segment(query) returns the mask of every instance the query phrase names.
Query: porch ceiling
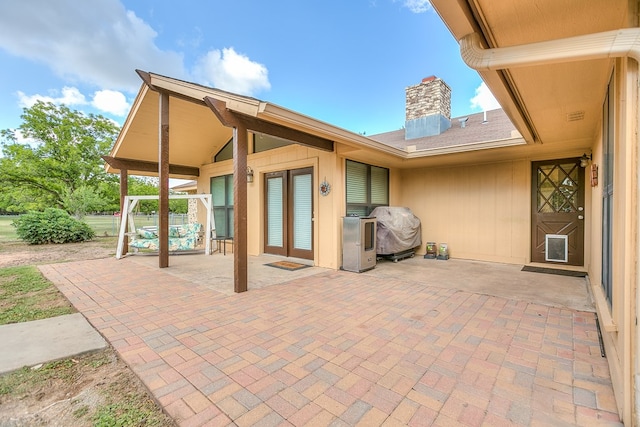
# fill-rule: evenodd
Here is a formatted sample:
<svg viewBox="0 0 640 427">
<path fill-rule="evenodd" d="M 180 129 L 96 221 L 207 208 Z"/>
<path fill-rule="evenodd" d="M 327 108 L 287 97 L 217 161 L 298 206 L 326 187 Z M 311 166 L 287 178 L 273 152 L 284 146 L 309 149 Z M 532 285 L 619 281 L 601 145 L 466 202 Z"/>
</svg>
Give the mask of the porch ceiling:
<svg viewBox="0 0 640 427">
<path fill-rule="evenodd" d="M 212 157 L 232 136 L 232 129 L 224 126 L 204 103 L 191 102 L 177 97 L 170 97 L 169 132 L 170 141 L 169 162 L 176 165 L 199 167 L 212 161 Z M 159 93 L 143 87 L 119 138 L 111 153 L 113 157 L 154 162 L 159 161 L 158 145 Z M 138 171 L 129 171 L 130 174 L 148 175 L 148 172 Z M 116 172 L 108 167 L 108 172 Z M 190 176 L 184 178 L 195 178 Z"/>
<path fill-rule="evenodd" d="M 578 62 L 479 72 L 514 123 L 528 142 L 561 143 L 568 147 L 590 147 L 597 134 L 601 117 L 602 105 L 614 60 L 590 60 Z M 631 26 L 627 0 L 470 0 L 454 2 L 447 0 L 432 0 L 433 5 L 457 40 L 474 31 L 483 34 L 488 48 L 514 46 L 535 42 L 614 30 Z M 577 120 L 570 119 L 582 116 Z"/>
</svg>

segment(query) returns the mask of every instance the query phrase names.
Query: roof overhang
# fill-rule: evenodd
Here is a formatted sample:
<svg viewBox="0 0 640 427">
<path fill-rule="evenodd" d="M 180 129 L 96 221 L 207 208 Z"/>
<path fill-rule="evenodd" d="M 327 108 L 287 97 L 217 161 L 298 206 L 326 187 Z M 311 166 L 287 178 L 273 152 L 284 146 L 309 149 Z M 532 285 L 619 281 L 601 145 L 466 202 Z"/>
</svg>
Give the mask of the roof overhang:
<svg viewBox="0 0 640 427">
<path fill-rule="evenodd" d="M 523 66 L 510 65 L 499 69 L 490 69 L 478 66 L 478 71 L 514 124 L 528 143 L 563 144 L 567 149 L 591 146 L 598 133 L 603 102 L 613 66 L 614 59 L 600 56 L 578 60 L 567 59 L 573 52 L 569 44 L 557 43 L 554 52 L 547 55 L 555 55 L 555 61 Z M 634 14 L 629 11 L 630 2 L 626 0 L 592 0 L 587 2 L 572 0 L 553 0 L 532 2 L 505 0 L 465 0 L 452 2 L 448 0 L 432 0 L 432 4 L 456 39 L 460 40 L 475 32 L 478 36 L 477 43 L 484 49 L 507 48 L 520 48 L 525 56 L 533 43 L 552 41 L 628 28 L 634 25 Z"/>
<path fill-rule="evenodd" d="M 157 175 L 159 136 L 159 92 L 169 93 L 169 128 L 170 148 L 169 153 L 170 177 L 196 180 L 200 167 L 212 163 L 214 155 L 232 138 L 234 125 L 240 123 L 253 133 L 274 135 L 294 142 L 321 150 L 335 151 L 340 155 L 363 161 L 370 161 L 390 167 L 411 167 L 414 159 L 425 157 L 438 157 L 454 153 L 525 144 L 521 136 L 506 140 L 494 141 L 480 141 L 476 144 L 452 147 L 445 150 L 415 150 L 397 148 L 271 103 L 152 73 L 138 71 L 143 83 L 114 145 L 107 158 L 106 170 L 113 174 L 125 168 L 130 175 Z"/>
</svg>

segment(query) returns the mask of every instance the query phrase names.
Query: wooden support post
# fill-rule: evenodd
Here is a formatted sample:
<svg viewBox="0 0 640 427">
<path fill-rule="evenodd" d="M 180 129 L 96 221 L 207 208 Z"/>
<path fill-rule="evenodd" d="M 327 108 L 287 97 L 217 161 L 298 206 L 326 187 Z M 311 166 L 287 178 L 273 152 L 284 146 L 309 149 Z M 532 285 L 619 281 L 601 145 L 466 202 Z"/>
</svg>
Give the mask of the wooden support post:
<svg viewBox="0 0 640 427">
<path fill-rule="evenodd" d="M 236 293 L 248 291 L 247 228 L 247 167 L 248 139 L 247 128 L 239 123 L 233 130 L 233 160 L 234 164 L 233 171 L 234 202 L 234 290 Z"/>
<path fill-rule="evenodd" d="M 126 217 L 124 210 L 125 198 L 128 194 L 128 171 L 125 169 L 121 169 L 120 172 L 120 221 L 124 221 Z M 122 255 L 126 255 L 128 246 L 128 237 L 125 233 L 123 243 Z M 127 226 L 125 224 L 125 232 L 129 231 Z"/>
<path fill-rule="evenodd" d="M 159 268 L 165 268 L 169 266 L 168 246 L 169 210 L 169 129 L 169 94 L 165 92 L 160 92 L 159 97 L 159 185 L 158 233 L 159 241 Z"/>
</svg>

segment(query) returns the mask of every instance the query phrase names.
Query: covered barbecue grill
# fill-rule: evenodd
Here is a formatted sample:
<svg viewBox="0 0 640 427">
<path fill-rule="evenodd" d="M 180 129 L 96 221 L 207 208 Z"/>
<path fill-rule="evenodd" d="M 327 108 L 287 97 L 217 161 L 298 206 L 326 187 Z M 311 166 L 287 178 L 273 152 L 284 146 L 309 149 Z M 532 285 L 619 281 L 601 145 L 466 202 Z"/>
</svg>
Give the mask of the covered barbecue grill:
<svg viewBox="0 0 640 427">
<path fill-rule="evenodd" d="M 401 259 L 412 257 L 415 255 L 415 249 L 421 245 L 421 224 L 420 219 L 415 216 L 409 208 L 405 207 L 377 207 L 372 211 L 371 216 L 377 218 L 377 235 L 376 252 L 378 257 L 390 259 L 396 262 Z"/>
</svg>

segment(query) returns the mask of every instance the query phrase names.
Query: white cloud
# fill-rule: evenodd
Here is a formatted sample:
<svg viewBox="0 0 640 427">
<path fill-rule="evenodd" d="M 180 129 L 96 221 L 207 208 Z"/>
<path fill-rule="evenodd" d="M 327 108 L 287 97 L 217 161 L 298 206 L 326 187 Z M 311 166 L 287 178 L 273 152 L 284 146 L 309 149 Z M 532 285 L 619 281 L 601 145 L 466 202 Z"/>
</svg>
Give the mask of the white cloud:
<svg viewBox="0 0 640 427">
<path fill-rule="evenodd" d="M 91 106 L 102 113 L 106 113 L 118 116 L 125 116 L 131 106 L 127 101 L 125 95 L 121 92 L 110 90 L 102 90 L 95 92 L 91 101 L 87 101 L 86 97 L 76 87 L 64 87 L 60 93 L 53 91 L 48 95 L 35 94 L 33 95 L 27 95 L 23 92 L 19 91 L 17 93 L 20 107 L 30 108 L 38 101 L 59 105 L 63 104 L 70 107 Z"/>
<path fill-rule="evenodd" d="M 41 101 L 46 103 L 50 102 L 56 104 L 64 104 L 69 106 L 80 105 L 86 105 L 87 103 L 85 96 L 75 87 L 64 87 L 59 95 L 54 92 L 50 95 L 42 95 L 38 94 L 32 95 L 27 95 L 20 91 L 16 92 L 19 99 L 19 105 L 22 107 L 32 107 L 36 102 Z"/>
<path fill-rule="evenodd" d="M 31 0 L 27 1 L 0 1 L 0 48 L 11 54 L 45 64 L 60 77 L 75 85 L 89 84 L 102 89 L 136 92 L 142 83 L 134 71 L 138 69 L 205 84 L 213 84 L 221 89 L 249 94 L 270 88 L 267 69 L 264 65 L 251 61 L 248 57 L 236 53 L 233 49 L 212 50 L 198 60 L 196 66 L 185 65 L 182 53 L 159 48 L 155 41 L 158 34 L 151 26 L 126 8 L 119 0 L 92 0 L 90 5 L 79 5 L 77 0 Z M 201 43 L 201 31 L 195 28 L 192 43 Z M 186 45 L 178 40 L 177 44 Z"/>
<path fill-rule="evenodd" d="M 404 7 L 408 8 L 411 12 L 416 13 L 422 13 L 426 12 L 431 9 L 431 5 L 429 0 L 402 0 Z M 393 2 L 397 1 L 399 0 L 395 0 Z"/>
<path fill-rule="evenodd" d="M 99 87 L 132 91 L 136 91 L 140 85 L 140 80 L 133 70 L 142 69 L 179 77 L 186 77 L 182 55 L 176 52 L 158 49 L 154 41 L 157 35 L 156 31 L 130 11 L 126 10 L 118 0 L 92 0 L 90 5 L 79 5 L 77 0 L 31 0 L 27 1 L 0 1 L 0 47 L 11 54 L 43 63 L 49 67 L 59 76 L 73 81 L 93 84 Z"/>
<path fill-rule="evenodd" d="M 194 68 L 194 74 L 204 85 L 211 85 L 217 88 L 228 91 L 250 96 L 262 90 L 266 90 L 270 89 L 270 84 L 268 78 L 268 70 L 264 65 L 250 60 L 247 56 L 238 53 L 232 48 L 226 48 L 222 50 L 212 50 L 198 60 L 198 62 Z"/>
<path fill-rule="evenodd" d="M 125 95 L 121 92 L 109 90 L 102 90 L 96 92 L 91 103 L 98 110 L 118 116 L 122 116 L 126 115 L 131 105 L 127 101 Z"/>
<path fill-rule="evenodd" d="M 482 82 L 479 87 L 476 88 L 475 93 L 476 95 L 470 100 L 472 109 L 480 109 L 486 111 L 502 108 L 484 82 Z"/>
</svg>

